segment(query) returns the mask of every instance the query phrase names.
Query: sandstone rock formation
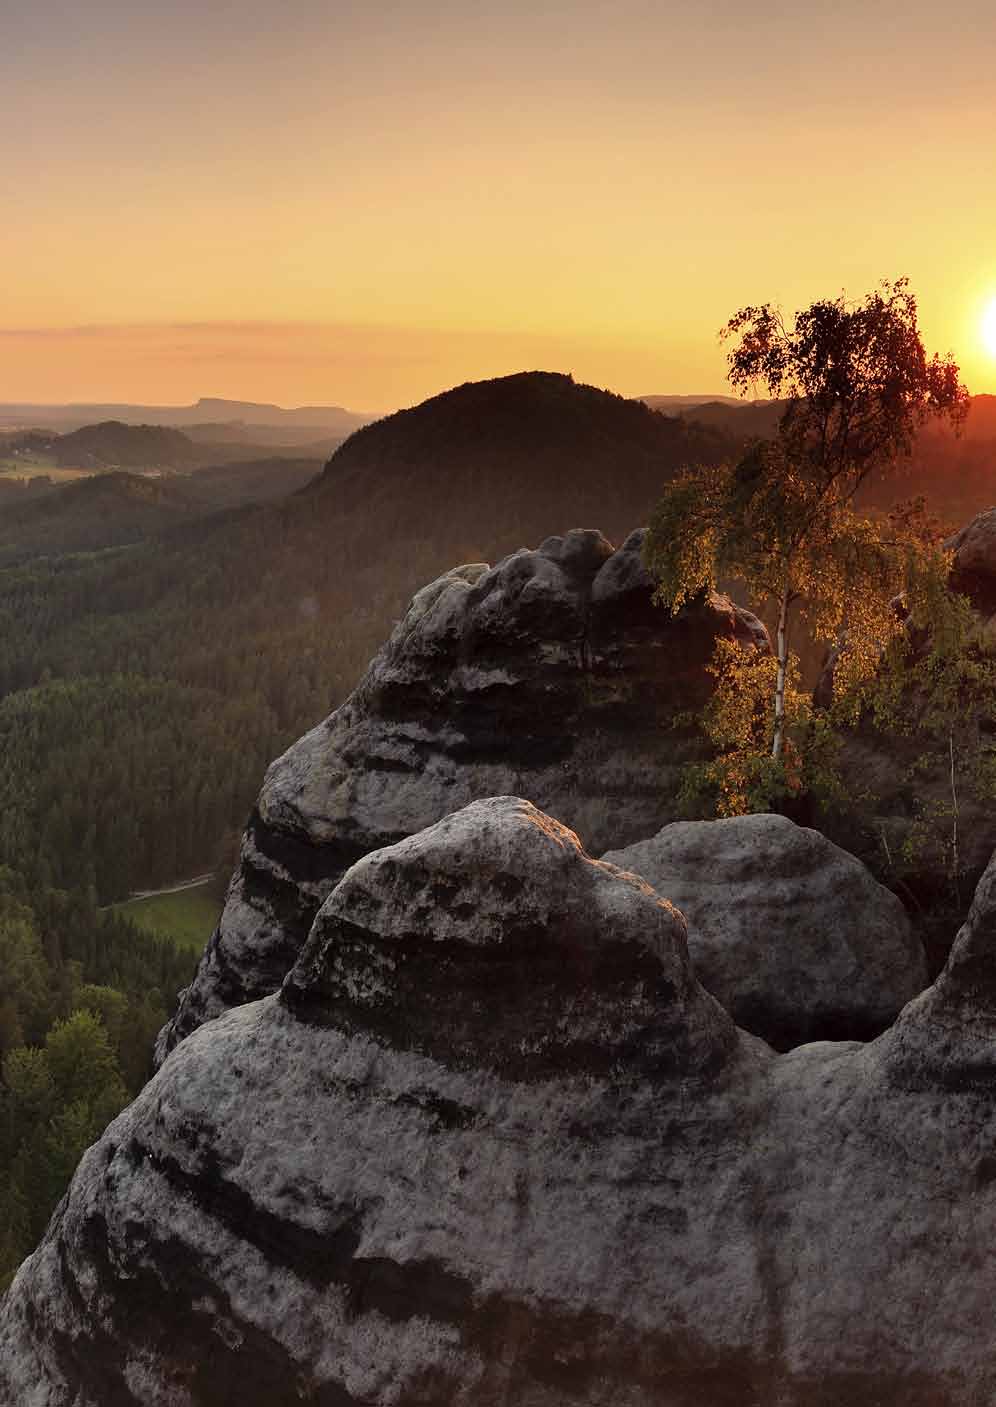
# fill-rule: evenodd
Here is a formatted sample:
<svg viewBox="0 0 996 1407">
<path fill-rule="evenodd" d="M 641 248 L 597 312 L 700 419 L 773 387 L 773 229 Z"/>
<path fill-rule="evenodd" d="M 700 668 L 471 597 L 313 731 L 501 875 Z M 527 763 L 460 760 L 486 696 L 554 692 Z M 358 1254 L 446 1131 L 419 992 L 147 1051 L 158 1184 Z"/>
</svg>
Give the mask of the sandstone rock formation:
<svg viewBox="0 0 996 1407">
<path fill-rule="evenodd" d="M 874 1043 L 812 1043 L 781 1057 L 740 1030 L 697 982 L 688 962 L 681 916 L 640 879 L 587 857 L 569 831 L 513 797 L 480 803 L 354 866 L 327 900 L 281 993 L 232 1011 L 191 1035 L 84 1159 L 40 1249 L 23 1266 L 0 1310 L 0 1400 L 30 1407 L 211 1407 L 299 1402 L 335 1407 L 569 1407 L 980 1407 L 996 1399 L 996 1344 L 990 1331 L 996 1284 L 996 1159 L 993 1152 L 996 1014 L 996 867 L 987 876 L 943 978 Z"/>
<path fill-rule="evenodd" d="M 811 1039 L 869 1038 L 879 1034 L 927 984 L 926 957 L 898 898 L 875 881 L 863 864 L 818 833 L 777 815 L 753 815 L 714 821 L 672 823 L 650 839 L 607 853 L 603 859 L 640 875 L 682 911 L 688 925 L 689 948 L 697 977 L 741 1025 L 783 1051 Z"/>
<path fill-rule="evenodd" d="M 945 547 L 953 553 L 951 584 L 954 589 L 968 595 L 983 621 L 989 623 L 996 614 L 996 508 L 991 508 L 973 518 L 945 543 Z"/>
<path fill-rule="evenodd" d="M 991 1099 L 996 1091 L 996 859 L 994 855 L 978 883 L 967 918 L 957 936 L 947 964 L 936 983 L 905 1009 L 891 1034 L 888 1052 L 890 1077 L 911 1090 L 947 1090 L 955 1094 L 974 1093 Z M 981 1184 L 996 1179 L 996 1152 L 991 1121 L 962 1156 L 977 1158 L 976 1171 Z"/>
<path fill-rule="evenodd" d="M 634 532 L 617 551 L 595 531 L 576 530 L 489 567 L 484 564 L 457 568 L 421 590 L 349 701 L 271 765 L 244 841 L 241 864 L 216 933 L 158 1048 L 159 1060 L 187 1033 L 225 1009 L 275 991 L 297 956 L 318 907 L 348 866 L 367 852 L 410 835 L 478 797 L 511 792 L 526 795 L 576 829 L 594 852 L 651 834 L 671 815 L 678 772 L 697 745 L 679 716 L 702 706 L 712 683 L 705 670 L 720 634 L 755 649 L 768 649 L 766 630 L 755 617 L 716 594 L 670 618 L 652 603 L 652 585 L 640 561 L 643 532 Z"/>
</svg>

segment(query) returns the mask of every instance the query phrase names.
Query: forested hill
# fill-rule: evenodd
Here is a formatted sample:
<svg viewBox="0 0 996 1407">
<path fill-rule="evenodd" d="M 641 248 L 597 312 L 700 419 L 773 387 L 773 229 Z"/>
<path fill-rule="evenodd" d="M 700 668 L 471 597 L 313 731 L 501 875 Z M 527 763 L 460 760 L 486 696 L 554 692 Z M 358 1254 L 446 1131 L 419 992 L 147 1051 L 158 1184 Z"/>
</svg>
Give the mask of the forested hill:
<svg viewBox="0 0 996 1407">
<path fill-rule="evenodd" d="M 469 384 L 364 428 L 338 449 L 315 482 L 279 501 L 184 519 L 156 538 L 114 550 L 47 556 L 0 571 L 0 747 L 8 751 L 0 772 L 0 859 L 55 885 L 93 881 L 102 902 L 210 867 L 222 842 L 241 828 L 266 763 L 343 699 L 417 588 L 460 561 L 491 560 L 573 526 L 597 526 L 617 541 L 646 518 L 666 479 L 685 463 L 710 461 L 738 452 L 737 439 L 550 373 L 527 373 Z M 986 440 L 937 441 L 938 477 L 951 483 L 951 453 L 987 451 Z M 979 493 L 992 492 L 992 467 Z"/>
<path fill-rule="evenodd" d="M 32 493 L 14 491 L 6 496 L 0 516 L 0 567 L 23 563 L 34 557 L 86 552 L 136 543 L 218 510 L 283 497 L 306 485 L 321 469 L 321 460 L 269 458 L 210 466 L 189 474 L 141 475 L 126 471 L 104 472 Z"/>
<path fill-rule="evenodd" d="M 512 531 L 518 517 L 523 543 L 553 524 L 596 522 L 617 536 L 645 517 L 658 497 L 663 478 L 685 463 L 713 462 L 728 449 L 728 440 L 713 429 L 655 412 L 643 404 L 580 383 L 559 373 L 529 372 L 477 383 L 468 383 L 358 430 L 335 452 L 312 491 L 315 499 L 351 507 L 372 490 L 428 525 L 443 505 L 449 518 L 472 536 L 496 527 Z"/>
<path fill-rule="evenodd" d="M 645 518 L 665 479 L 688 460 L 719 456 L 721 439 L 565 377 L 535 373 L 460 388 L 361 432 L 337 452 L 314 487 L 275 503 L 182 522 L 163 537 L 114 551 L 40 558 L 0 572 L 0 845 L 0 859 L 46 885 L 94 884 L 101 902 L 210 867 L 225 836 L 241 828 L 267 762 L 343 699 L 418 587 L 460 561 L 492 559 L 577 524 L 598 525 L 618 539 Z"/>
<path fill-rule="evenodd" d="M 128 425 L 118 421 L 108 421 L 80 428 L 65 435 L 53 437 L 51 451 L 59 464 L 71 467 L 111 467 L 134 468 L 159 467 L 179 468 L 188 467 L 203 459 L 202 453 L 189 437 L 178 430 L 159 425 Z"/>
<path fill-rule="evenodd" d="M 39 553 L 72 552 L 135 542 L 204 511 L 203 501 L 188 487 L 188 481 L 178 477 L 158 478 L 122 472 L 91 476 L 5 506 L 0 522 L 0 565 L 24 559 Z"/>
<path fill-rule="evenodd" d="M 15 1079 L 0 1100 L 0 1113 L 15 1133 L 0 1164 L 0 1278 L 33 1243 L 78 1154 L 144 1071 L 145 1044 L 190 968 L 173 950 L 144 950 L 128 927 L 109 928 L 94 906 L 213 867 L 231 868 L 232 852 L 268 762 L 343 700 L 417 588 L 460 561 L 491 560 L 574 526 L 598 526 L 617 541 L 646 518 L 666 479 L 687 462 L 707 462 L 736 453 L 742 440 L 550 374 L 531 373 L 462 387 L 363 429 L 335 453 L 319 477 L 278 501 L 207 512 L 192 502 L 199 493 L 244 494 L 248 479 L 270 492 L 288 470 L 278 460 L 164 480 L 114 475 L 51 491 L 45 500 L 2 513 L 0 538 L 21 560 L 0 565 L 0 868 L 0 960 L 11 990 L 0 994 L 0 1048 L 15 1048 Z M 83 1101 L 74 1081 L 55 1078 L 74 1069 L 103 1072 Z M 112 526 L 130 516 L 130 544 Z M 296 482 L 309 478 L 313 466 L 301 461 Z"/>
</svg>

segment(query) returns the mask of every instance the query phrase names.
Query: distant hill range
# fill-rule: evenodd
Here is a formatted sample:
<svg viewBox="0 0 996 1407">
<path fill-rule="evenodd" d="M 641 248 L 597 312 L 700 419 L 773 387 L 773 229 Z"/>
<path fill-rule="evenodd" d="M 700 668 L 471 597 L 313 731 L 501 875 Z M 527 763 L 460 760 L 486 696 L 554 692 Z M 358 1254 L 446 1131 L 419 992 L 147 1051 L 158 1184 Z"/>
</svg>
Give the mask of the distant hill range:
<svg viewBox="0 0 996 1407">
<path fill-rule="evenodd" d="M 85 426 L 64 433 L 52 430 L 0 431 L 0 456 L 8 461 L 8 472 L 16 475 L 19 458 L 38 466 L 39 461 L 51 462 L 52 467 L 100 471 L 115 469 L 191 471 L 232 461 L 263 458 L 261 450 L 279 451 L 279 457 L 310 458 L 321 462 L 342 440 L 336 436 L 298 446 L 261 445 L 251 433 L 240 433 L 234 428 L 212 425 L 210 433 L 201 438 L 195 426 L 190 433 L 162 425 L 133 425 L 113 420 Z"/>
<path fill-rule="evenodd" d="M 78 429 L 52 438 L 49 451 L 60 466 L 88 468 L 116 467 L 127 468 L 176 468 L 191 467 L 198 461 L 199 453 L 192 440 L 178 430 L 160 425 L 130 425 L 119 421 L 111 420 Z"/>
<path fill-rule="evenodd" d="M 706 401 L 672 416 L 555 373 L 528 372 L 484 382 L 469 383 L 357 430 L 324 463 L 273 458 L 140 479 L 126 473 L 51 490 L 44 505 L 15 504 L 13 487 L 0 508 L 0 693 L 60 689 L 63 680 L 88 679 L 91 715 L 78 728 L 81 775 L 114 779 L 114 729 L 104 723 L 104 692 L 123 671 L 140 689 L 168 694 L 177 684 L 203 692 L 176 734 L 190 756 L 216 756 L 218 800 L 192 830 L 171 801 L 148 831 L 156 854 L 211 855 L 224 828 L 241 826 L 262 766 L 345 697 L 418 588 L 458 563 L 495 559 L 572 527 L 598 527 L 617 543 L 646 520 L 667 481 L 685 465 L 730 459 L 755 432 L 751 412 L 773 424 L 779 409 Z M 935 508 L 957 523 L 996 500 L 996 399 L 978 397 L 963 437 L 929 431 L 891 497 L 926 490 Z M 249 701 L 256 724 L 251 741 L 243 728 L 221 746 L 211 731 L 227 707 Z M 140 888 L 163 882 L 150 859 L 115 867 L 115 887 Z M 54 880 L 69 885 L 86 857 L 76 845 L 58 849 L 67 858 Z M 104 815 L 130 815 L 132 797 L 104 798 Z M 46 751 L 32 767 L 49 766 L 52 794 L 66 794 L 63 771 L 52 772 Z M 82 805 L 67 833 L 86 838 L 92 812 Z"/>
<path fill-rule="evenodd" d="M 738 401 L 725 398 L 699 401 L 689 401 L 670 407 L 654 403 L 653 408 L 667 414 L 678 415 L 689 422 L 710 427 L 728 439 L 731 445 L 739 448 L 751 440 L 771 437 L 775 432 L 786 403 L 775 401 Z M 653 402 L 662 401 L 667 398 L 651 398 Z"/>
<path fill-rule="evenodd" d="M 280 556 L 300 535 L 299 551 L 318 550 L 315 531 L 343 534 L 351 551 L 354 536 L 376 558 L 383 550 L 370 539 L 410 541 L 415 551 L 426 551 L 426 571 L 456 554 L 493 556 L 566 525 L 596 525 L 616 538 L 647 518 L 667 478 L 685 465 L 736 457 L 749 441 L 773 434 L 784 406 L 782 402 L 659 396 L 632 400 L 579 383 L 564 374 L 536 371 L 465 384 L 361 427 L 337 445 L 321 473 L 321 442 L 312 441 L 291 460 L 278 451 L 261 455 L 252 440 L 257 425 L 228 423 L 216 417 L 233 409 L 262 418 L 279 407 L 203 400 L 197 406 L 208 419 L 187 428 L 108 421 L 67 431 L 0 432 L 7 454 L 44 454 L 57 466 L 169 473 L 189 480 L 151 512 L 144 496 L 140 513 L 130 499 L 121 505 L 124 520 L 142 528 L 131 541 L 145 537 L 157 517 L 165 524 L 201 512 L 279 498 L 304 488 L 307 503 L 290 501 L 281 511 Z M 888 500 L 923 492 L 954 519 L 996 500 L 996 396 L 978 396 L 960 438 L 942 427 L 925 430 L 910 461 L 887 487 Z M 66 531 L 65 546 L 99 546 L 98 515 L 82 510 L 113 490 L 104 485 L 90 498 L 57 491 L 44 516 L 66 522 L 77 510 L 93 522 L 93 532 Z M 107 546 L 129 540 L 109 499 Z M 10 546 L 22 530 L 16 517 L 0 536 Z M 313 420 L 327 409 L 312 407 L 282 414 Z M 29 534 L 39 547 L 44 533 Z M 53 526 L 48 543 L 60 540 Z"/>
<path fill-rule="evenodd" d="M 5 500 L 0 532 L 0 564 L 9 565 L 30 555 L 81 551 L 136 542 L 204 511 L 205 504 L 189 489 L 190 480 L 176 476 L 157 478 L 122 472 L 94 475 L 53 489 L 44 495 L 29 497 L 23 502 Z"/>
<path fill-rule="evenodd" d="M 749 400 L 723 396 L 685 396 L 651 395 L 638 398 L 651 408 L 703 424 L 710 424 L 738 438 L 748 426 L 756 433 L 769 433 L 776 424 L 787 402 L 762 399 Z M 996 395 L 980 394 L 971 398 L 970 412 L 960 437 L 970 441 L 996 441 Z M 951 434 L 946 430 L 928 430 L 928 433 Z"/>
<path fill-rule="evenodd" d="M 207 518 L 221 510 L 238 508 L 284 497 L 299 490 L 320 472 L 322 460 L 310 458 L 270 458 L 209 466 L 184 473 L 140 474 L 125 469 L 95 473 L 75 481 L 57 485 L 36 479 L 16 485 L 0 481 L 0 569 L 41 556 L 50 558 L 69 553 L 92 551 L 142 542 L 173 528 Z"/>
<path fill-rule="evenodd" d="M 952 529 L 981 509 L 996 504 L 996 395 L 981 394 L 973 397 L 965 424 L 957 432 L 944 423 L 927 424 L 919 434 L 910 457 L 900 462 L 884 482 L 865 485 L 858 500 L 865 508 L 885 506 L 923 494 L 934 513 Z M 725 441 L 730 454 L 736 455 L 750 440 L 767 438 L 775 433 L 785 401 L 737 400 L 727 397 L 700 397 L 648 396 L 640 399 L 657 410 L 680 417 L 690 424 L 710 429 Z"/>
<path fill-rule="evenodd" d="M 342 439 L 374 417 L 337 406 L 307 406 L 288 409 L 272 404 L 204 397 L 191 406 L 162 406 L 122 404 L 79 404 L 53 405 L 22 403 L 0 404 L 0 429 L 51 429 L 63 433 L 99 422 L 114 421 L 129 425 L 158 425 L 218 432 L 229 429 L 240 431 L 246 441 L 256 444 L 299 445 L 328 438 Z"/>
<path fill-rule="evenodd" d="M 713 404 L 722 404 L 730 406 L 742 407 L 746 403 L 742 398 L 722 395 L 708 394 L 669 395 L 655 394 L 636 397 L 653 409 L 665 411 L 670 414 L 675 414 L 692 407 Z M 756 401 L 751 404 L 763 404 L 763 401 Z"/>
<path fill-rule="evenodd" d="M 60 576 L 59 604 L 44 596 L 66 630 L 88 599 L 115 601 L 114 640 L 124 642 L 132 613 L 142 650 L 152 648 L 147 611 L 184 622 L 183 648 L 252 655 L 255 645 L 244 622 L 283 649 L 304 631 L 300 649 L 314 661 L 321 658 L 323 687 L 337 692 L 354 679 L 415 588 L 460 561 L 492 559 L 572 526 L 598 526 L 618 540 L 646 519 L 667 479 L 688 462 L 715 462 L 729 447 L 712 428 L 657 413 L 641 403 L 581 384 L 560 373 L 529 372 L 461 386 L 360 429 L 336 450 L 318 476 L 293 493 L 310 474 L 304 459 L 296 483 L 279 460 L 187 471 L 150 505 L 140 486 L 123 477 L 70 494 L 66 487 L 50 491 L 44 513 L 11 518 L 13 491 L 0 514 L 0 562 L 143 541 L 160 526 L 169 530 L 121 565 L 107 564 L 115 592 L 102 582 L 105 569 L 97 560 L 85 567 L 87 585 Z M 276 710 L 291 737 L 307 719 Z M 191 522 L 192 498 L 210 492 L 214 500 Z M 273 674 L 274 697 L 282 698 L 289 688 L 285 675 Z M 47 646 L 37 640 L 31 659 L 47 658 Z M 92 667 L 117 667 L 114 651 Z M 212 512 L 223 492 L 231 512 Z M 151 651 L 158 670 L 166 647 Z M 20 646 L 8 639 L 7 655 L 16 656 Z M 260 658 L 280 655 L 269 642 Z M 116 430 L 110 437 L 116 454 L 122 441 Z"/>
</svg>

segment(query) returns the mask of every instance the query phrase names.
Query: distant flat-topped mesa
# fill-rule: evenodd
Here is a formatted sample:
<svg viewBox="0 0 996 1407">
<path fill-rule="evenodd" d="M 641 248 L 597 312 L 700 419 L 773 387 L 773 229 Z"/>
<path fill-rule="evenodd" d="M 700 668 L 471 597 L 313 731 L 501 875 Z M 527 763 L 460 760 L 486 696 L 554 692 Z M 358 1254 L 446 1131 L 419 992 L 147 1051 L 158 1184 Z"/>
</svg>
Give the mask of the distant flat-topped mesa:
<svg viewBox="0 0 996 1407">
<path fill-rule="evenodd" d="M 504 793 L 524 794 L 574 828 L 593 852 L 643 839 L 672 817 L 678 773 L 700 746 L 680 715 L 701 708 L 712 688 L 707 668 L 720 635 L 761 651 L 769 648 L 766 631 L 757 618 L 716 593 L 671 617 L 652 602 L 652 584 L 641 562 L 642 531 L 632 533 L 618 550 L 595 530 L 575 530 L 499 562 L 458 567 L 422 589 L 348 701 L 271 765 L 244 840 L 242 856 L 219 926 L 175 1017 L 159 1038 L 159 1060 L 187 1033 L 224 1010 L 275 991 L 296 958 L 318 906 L 351 863 L 370 851 L 412 834 L 477 798 Z"/>
<path fill-rule="evenodd" d="M 228 1012 L 186 1038 L 82 1161 L 39 1249 L 25 1262 L 0 1307 L 0 1402 L 23 1407 L 461 1407 L 989 1407 L 996 1399 L 996 1159 L 993 1152 L 996 1064 L 995 874 L 986 875 L 944 974 L 875 1042 L 811 1043 L 782 1056 L 738 1027 L 695 977 L 682 914 L 643 879 L 586 854 L 572 831 L 517 797 L 477 801 L 414 836 L 358 860 L 329 895 L 279 993 Z"/>
</svg>

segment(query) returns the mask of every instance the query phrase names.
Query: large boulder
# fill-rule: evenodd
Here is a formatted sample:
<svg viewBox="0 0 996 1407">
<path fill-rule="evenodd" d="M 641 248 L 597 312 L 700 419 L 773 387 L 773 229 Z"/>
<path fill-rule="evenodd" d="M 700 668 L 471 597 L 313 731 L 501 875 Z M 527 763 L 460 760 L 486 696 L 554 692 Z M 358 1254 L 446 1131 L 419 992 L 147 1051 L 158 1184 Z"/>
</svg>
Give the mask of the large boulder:
<svg viewBox="0 0 996 1407">
<path fill-rule="evenodd" d="M 700 1119 L 771 1056 L 740 1033 L 690 972 L 682 917 L 642 881 L 588 858 L 573 833 L 522 800 L 501 797 L 472 805 L 423 833 L 359 861 L 329 897 L 280 996 L 243 1007 L 190 1036 L 83 1162 L 42 1246 L 20 1271 L 0 1319 L 0 1400 L 95 1407 L 127 1402 L 272 1404 L 284 1400 L 329 1404 L 560 1402 L 604 1360 L 611 1381 L 629 1377 L 625 1347 L 612 1325 L 638 1335 L 642 1313 L 625 1309 L 649 1229 L 686 1223 L 663 1166 L 673 1167 L 668 1138 L 643 1148 L 644 1131 L 673 1113 L 685 1127 L 682 1176 L 691 1177 Z M 692 1233 L 686 1266 L 713 1275 L 714 1236 Z M 652 1297 L 670 1294 L 665 1261 L 655 1270 Z M 741 1259 L 732 1242 L 720 1259 Z"/>
<path fill-rule="evenodd" d="M 680 909 L 687 920 L 689 947 L 696 974 L 741 1025 L 783 1050 L 809 1040 L 867 1038 L 879 1034 L 927 984 L 926 958 L 899 899 L 878 883 L 862 863 L 816 832 L 779 815 L 752 815 L 721 820 L 671 823 L 650 839 L 605 854 L 604 860 L 639 874 Z"/>
<path fill-rule="evenodd" d="M 157 1050 L 159 1060 L 186 1034 L 225 1009 L 275 991 L 295 960 L 318 907 L 350 864 L 370 851 L 410 835 L 476 798 L 511 792 L 526 795 L 576 829 L 594 852 L 650 834 L 673 815 L 681 766 L 702 747 L 686 720 L 708 697 L 713 683 L 707 669 L 718 637 L 737 640 L 747 649 L 769 649 L 766 631 L 757 618 L 715 593 L 671 616 L 652 603 L 653 587 L 641 561 L 643 532 L 634 532 L 617 551 L 596 531 L 576 530 L 491 566 L 480 564 L 456 568 L 420 591 L 349 701 L 272 763 L 245 836 L 240 865 L 217 931 Z"/>
<path fill-rule="evenodd" d="M 358 862 L 327 900 L 281 993 L 232 1011 L 191 1035 L 84 1159 L 39 1249 L 22 1267 L 0 1309 L 0 1401 L 32 1407 L 214 1407 L 299 1402 L 331 1407 L 578 1407 L 982 1407 L 995 1399 L 996 1163 L 993 1154 L 996 978 L 991 957 L 995 877 L 982 889 L 944 977 L 874 1043 L 811 1043 L 782 1056 L 735 1027 L 689 967 L 681 916 L 641 879 L 589 858 L 569 831 L 525 802 L 504 797 L 472 806 L 421 834 Z"/>
<path fill-rule="evenodd" d="M 950 580 L 952 588 L 968 596 L 983 622 L 988 624 L 996 614 L 996 508 L 991 508 L 976 515 L 943 545 L 953 554 Z"/>
</svg>

